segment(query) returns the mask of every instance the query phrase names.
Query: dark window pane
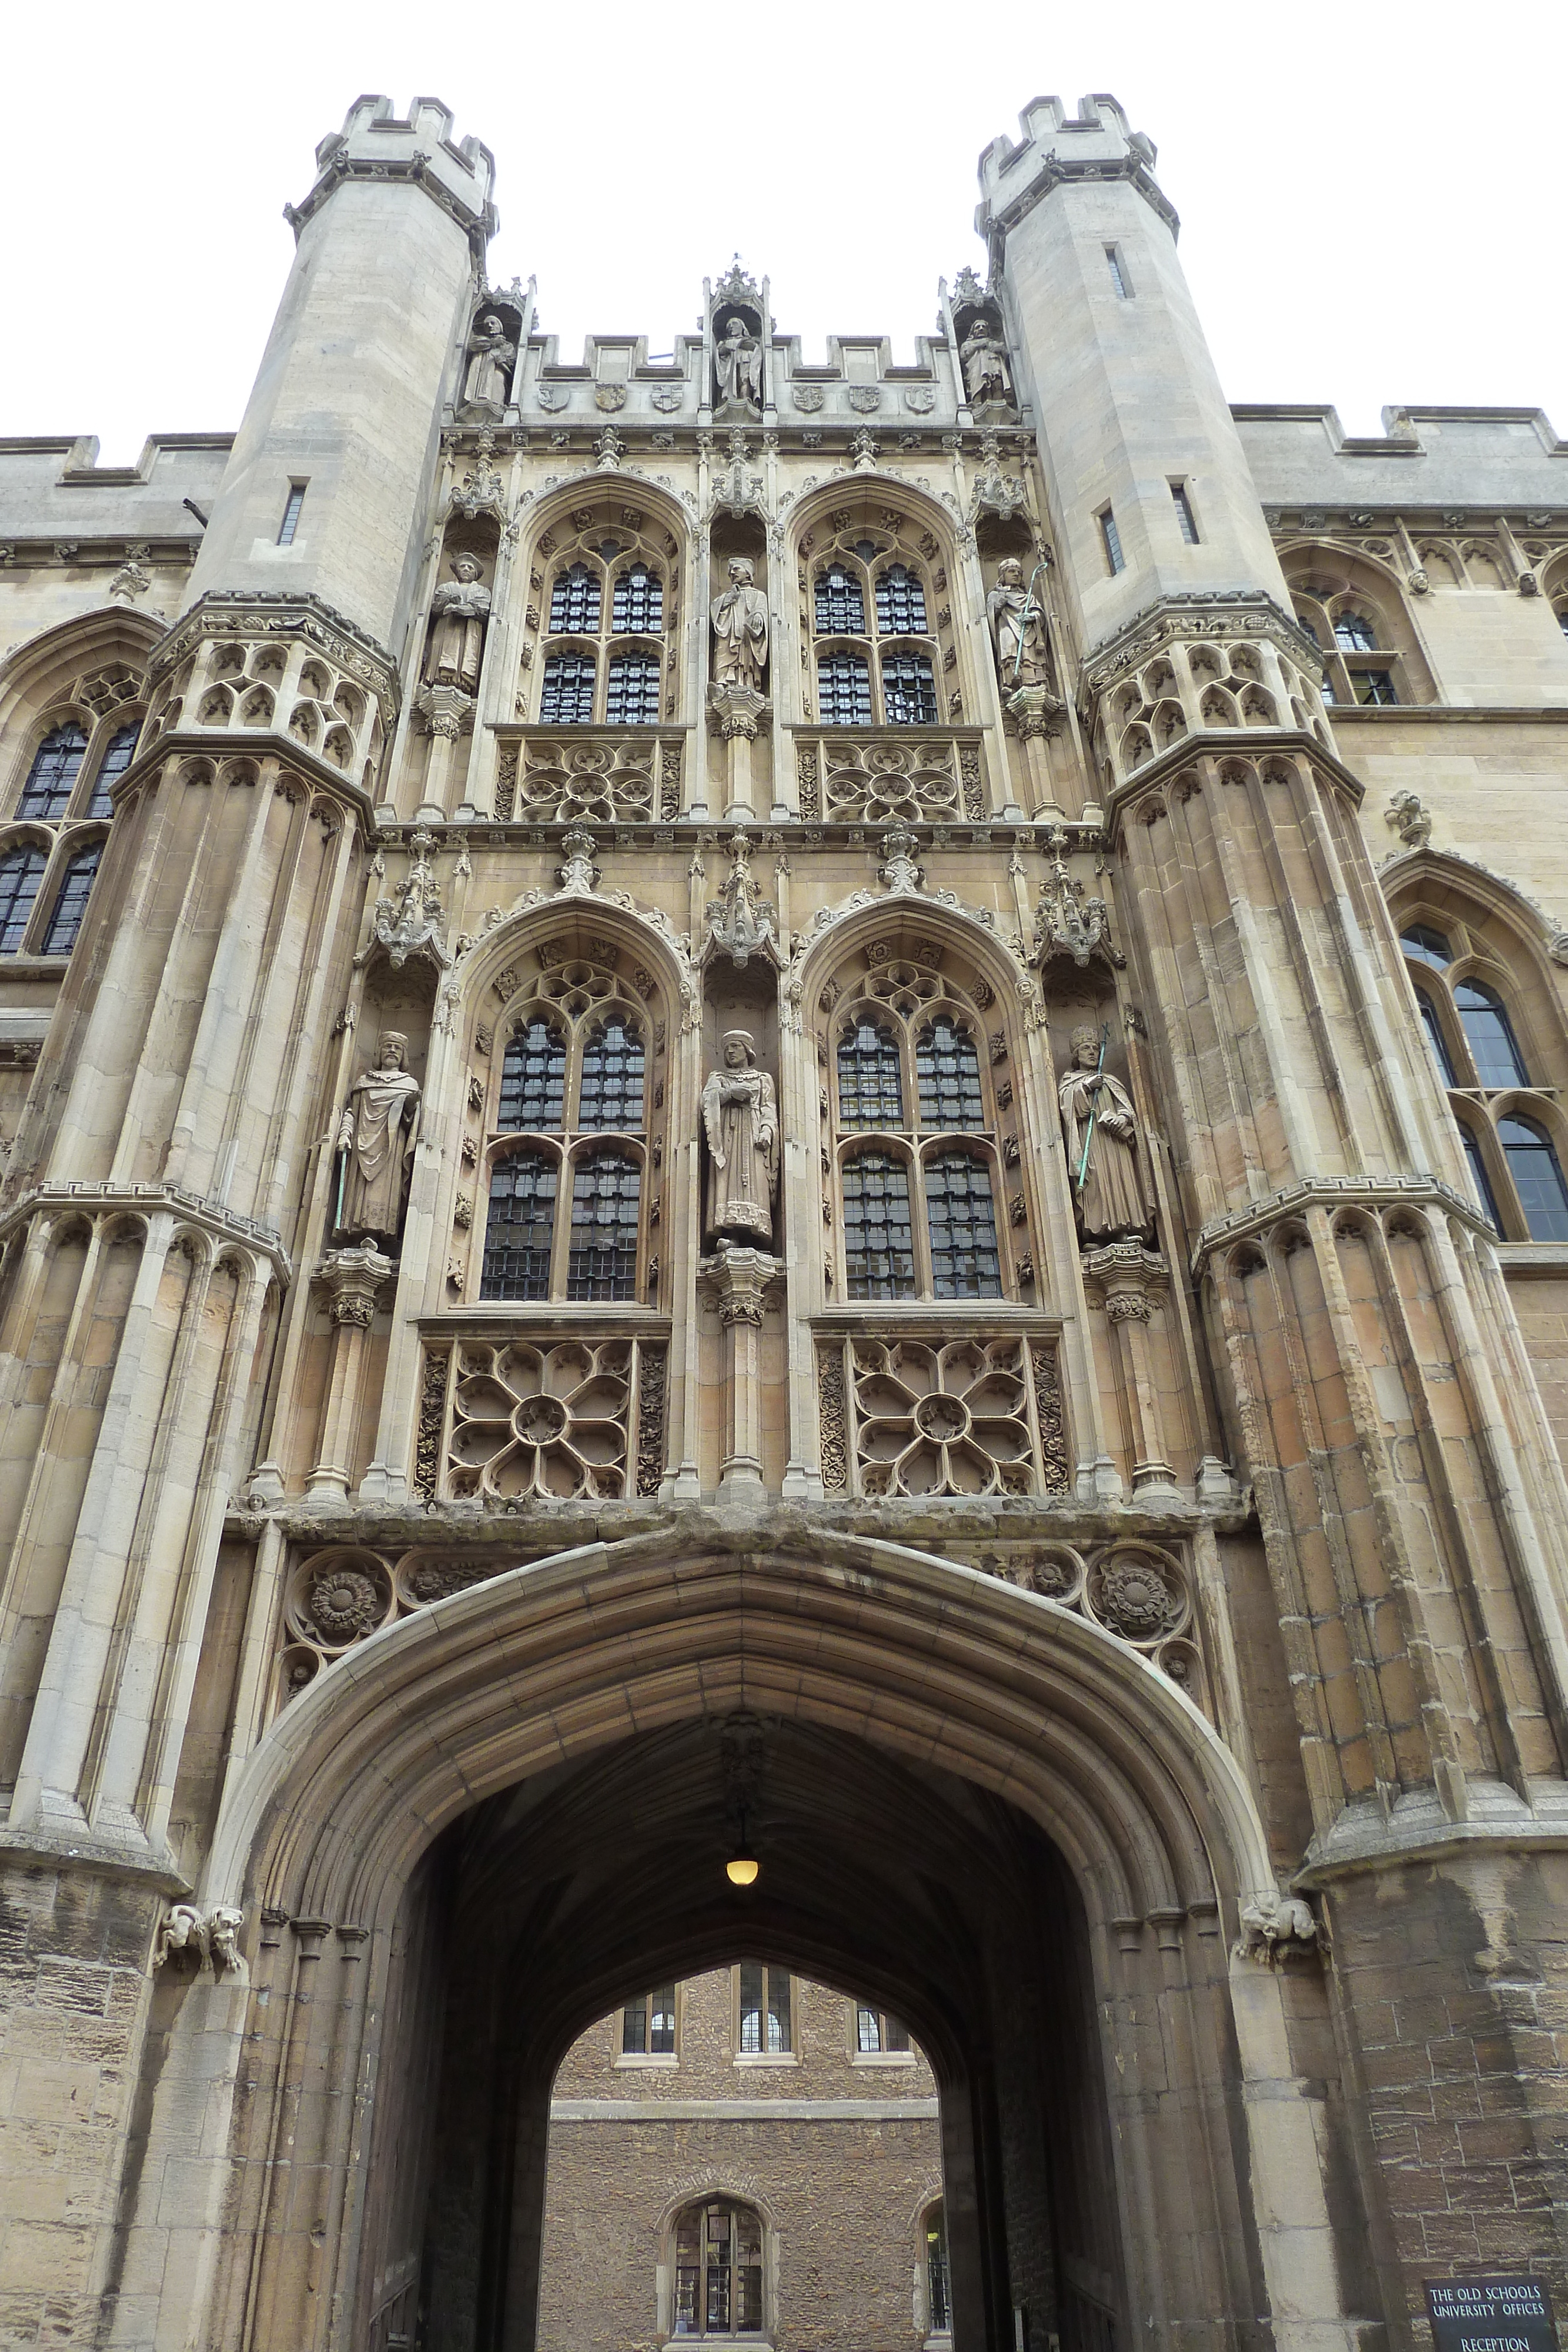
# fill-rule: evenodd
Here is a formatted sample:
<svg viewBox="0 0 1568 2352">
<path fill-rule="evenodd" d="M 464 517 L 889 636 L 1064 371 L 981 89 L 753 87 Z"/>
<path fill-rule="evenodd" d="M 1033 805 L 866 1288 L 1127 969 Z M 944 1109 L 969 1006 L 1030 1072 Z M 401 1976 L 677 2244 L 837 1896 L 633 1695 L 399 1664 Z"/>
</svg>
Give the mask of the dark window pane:
<svg viewBox="0 0 1568 2352">
<path fill-rule="evenodd" d="M 1182 484 L 1172 484 L 1172 493 L 1181 537 L 1186 544 L 1198 544 L 1198 534 L 1187 491 Z"/>
<path fill-rule="evenodd" d="M 926 1027 L 916 1041 L 915 1060 L 920 1104 L 920 1119 L 923 1129 L 981 1130 L 985 1123 L 977 1054 L 972 1039 L 956 1026 L 950 1015 L 938 1015 Z"/>
<path fill-rule="evenodd" d="M 660 657 L 653 653 L 613 656 L 609 665 L 605 717 L 607 725 L 636 726 L 655 723 L 659 718 Z"/>
<path fill-rule="evenodd" d="M 45 954 L 68 954 L 74 946 L 102 853 L 102 843 L 94 843 L 70 859 L 51 914 L 42 950 Z"/>
<path fill-rule="evenodd" d="M 580 1129 L 639 1130 L 643 1122 L 644 1054 L 643 1043 L 621 1015 L 612 1015 L 595 1027 L 585 1046 L 582 1058 L 578 1125 Z"/>
<path fill-rule="evenodd" d="M 792 2046 L 792 2035 L 789 1974 L 786 1969 L 768 1969 L 768 1983 L 767 2034 L 768 2051 L 780 2054 L 790 2053 Z"/>
<path fill-rule="evenodd" d="M 624 2054 L 647 2054 L 648 2010 L 646 1997 L 639 1996 L 636 2000 L 626 2004 L 623 2011 L 622 2048 Z"/>
<path fill-rule="evenodd" d="M 674 2054 L 675 2048 L 675 1989 L 672 1983 L 657 1989 L 649 1999 L 649 2050 L 653 2054 Z"/>
<path fill-rule="evenodd" d="M 882 666 L 885 720 L 888 725 L 935 725 L 938 714 L 932 661 L 926 655 L 885 654 Z"/>
<path fill-rule="evenodd" d="M 306 493 L 306 485 L 293 484 L 289 490 L 281 521 L 277 543 L 280 546 L 287 546 L 293 543 Z"/>
<path fill-rule="evenodd" d="M 1301 630 L 1313 645 L 1321 647 L 1321 641 L 1314 622 L 1298 612 L 1295 616 Z"/>
<path fill-rule="evenodd" d="M 1557 1157 L 1546 1132 L 1532 1121 L 1513 1115 L 1498 1121 L 1498 1130 L 1531 1240 L 1568 1242 L 1568 1192 Z"/>
<path fill-rule="evenodd" d="M 1321 696 L 1324 705 L 1333 705 L 1338 698 L 1332 680 L 1326 674 L 1321 684 Z"/>
<path fill-rule="evenodd" d="M 1371 623 L 1362 614 L 1353 612 L 1344 612 L 1336 618 L 1333 625 L 1335 644 L 1343 651 L 1368 652 L 1376 650 L 1377 639 Z"/>
<path fill-rule="evenodd" d="M 662 630 L 662 584 L 659 574 L 639 560 L 617 575 L 613 589 L 612 625 L 616 635 L 659 634 Z"/>
<path fill-rule="evenodd" d="M 1351 680 L 1356 702 L 1363 707 L 1396 707 L 1398 699 L 1391 673 L 1385 669 L 1351 671 Z"/>
<path fill-rule="evenodd" d="M 28 845 L 8 851 L 0 860 L 0 953 L 14 954 L 21 950 L 24 933 L 45 870 L 46 859 L 43 849 Z"/>
<path fill-rule="evenodd" d="M 1503 1229 L 1479 1139 L 1463 1120 L 1458 1122 L 1473 1186 L 1479 1202 L 1496 1233 L 1500 1236 Z"/>
<path fill-rule="evenodd" d="M 140 730 L 140 721 L 116 731 L 110 743 L 98 770 L 88 815 L 94 817 L 108 817 L 113 813 L 109 789 L 128 769 L 134 756 Z"/>
<path fill-rule="evenodd" d="M 549 1297 L 550 1260 L 558 1179 L 557 1161 L 541 1153 L 517 1152 L 498 1161 L 491 1177 L 480 1293 L 482 1299 L 543 1300 Z"/>
<path fill-rule="evenodd" d="M 1112 509 L 1105 509 L 1100 518 L 1104 550 L 1109 568 L 1113 574 L 1118 574 L 1124 567 L 1124 560 L 1118 528 Z"/>
<path fill-rule="evenodd" d="M 838 1051 L 839 1112 L 841 1128 L 852 1129 L 900 1129 L 903 1125 L 902 1087 L 899 1049 L 892 1030 L 866 1016 L 841 1040 Z"/>
<path fill-rule="evenodd" d="M 925 2220 L 929 2327 L 933 2334 L 951 2332 L 951 2306 L 947 2253 L 942 2205 L 938 2204 L 928 2210 Z"/>
<path fill-rule="evenodd" d="M 792 2047 L 790 1985 L 789 1970 L 750 1961 L 738 1966 L 738 2048 L 743 2054 L 789 2054 Z"/>
<path fill-rule="evenodd" d="M 1504 1005 L 1495 991 L 1480 982 L 1467 979 L 1455 985 L 1454 997 L 1481 1087 L 1497 1088 L 1530 1084 Z"/>
<path fill-rule="evenodd" d="M 594 635 L 598 632 L 601 605 L 601 589 L 599 575 L 580 561 L 557 575 L 552 591 L 549 628 L 552 634 Z"/>
<path fill-rule="evenodd" d="M 902 563 L 890 564 L 878 576 L 874 586 L 878 630 L 881 635 L 925 635 L 927 628 L 925 602 L 921 579 Z"/>
<path fill-rule="evenodd" d="M 1114 291 L 1118 298 L 1124 299 L 1129 299 L 1127 285 L 1115 246 L 1106 246 L 1104 250 Z"/>
<path fill-rule="evenodd" d="M 88 739 L 80 728 L 71 723 L 50 730 L 37 749 L 23 790 L 19 811 L 20 815 L 54 819 L 64 814 L 85 755 Z"/>
<path fill-rule="evenodd" d="M 497 1125 L 503 1129 L 556 1129 L 562 1122 L 566 1057 L 565 1044 L 547 1021 L 535 1017 L 516 1029 L 507 1045 L 503 1061 Z"/>
<path fill-rule="evenodd" d="M 843 1173 L 844 1238 L 847 1292 L 850 1299 L 877 1299 L 913 1296 L 915 1289 L 907 1171 L 903 1161 L 883 1153 L 863 1151 L 846 1163 Z"/>
<path fill-rule="evenodd" d="M 577 1164 L 574 1173 L 568 1286 L 568 1298 L 575 1300 L 625 1301 L 635 1297 L 641 1170 L 637 1161 L 615 1153 L 600 1153 Z"/>
<path fill-rule="evenodd" d="M 760 1963 L 740 1963 L 738 1973 L 738 2048 L 743 2054 L 758 2054 L 763 2047 L 762 2030 L 763 1980 L 765 1970 Z"/>
<path fill-rule="evenodd" d="M 872 718 L 869 665 L 864 656 L 844 652 L 821 655 L 818 660 L 819 717 L 822 724 L 870 726 Z"/>
<path fill-rule="evenodd" d="M 863 595 L 859 577 L 843 565 L 835 562 L 818 573 L 815 593 L 815 630 L 818 635 L 864 635 L 865 617 Z"/>
<path fill-rule="evenodd" d="M 988 1172 L 982 1163 L 960 1152 L 936 1154 L 924 1163 L 935 1297 L 998 1297 L 1001 1289 L 993 1198 Z"/>
<path fill-rule="evenodd" d="M 595 663 L 591 656 L 555 655 L 546 659 L 540 705 L 540 721 L 557 724 L 591 724 L 593 717 Z"/>
<path fill-rule="evenodd" d="M 1446 937 L 1430 926 L 1414 923 L 1400 933 L 1400 944 L 1406 954 L 1424 961 L 1439 970 L 1446 969 L 1452 960 L 1450 946 Z"/>
<path fill-rule="evenodd" d="M 1416 995 L 1422 1021 L 1430 1048 L 1445 1085 L 1454 1088 L 1458 1084 L 1448 1045 L 1436 1007 L 1424 990 L 1416 989 Z"/>
</svg>

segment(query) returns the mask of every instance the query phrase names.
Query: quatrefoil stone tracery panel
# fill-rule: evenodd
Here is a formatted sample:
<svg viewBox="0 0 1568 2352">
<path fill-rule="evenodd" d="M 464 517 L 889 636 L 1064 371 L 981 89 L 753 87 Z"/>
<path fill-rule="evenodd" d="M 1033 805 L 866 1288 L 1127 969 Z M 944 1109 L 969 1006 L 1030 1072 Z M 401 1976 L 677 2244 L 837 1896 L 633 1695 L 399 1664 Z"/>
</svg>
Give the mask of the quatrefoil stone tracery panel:
<svg viewBox="0 0 1568 2352">
<path fill-rule="evenodd" d="M 962 817 L 963 810 L 952 746 L 940 743 L 916 746 L 874 745 L 862 749 L 829 745 L 825 814 L 831 821 L 887 824 L 898 822 L 953 822 Z"/>
<path fill-rule="evenodd" d="M 611 824 L 651 821 L 655 813 L 654 748 L 652 744 L 533 742 L 528 748 L 527 761 L 517 783 L 517 815 L 520 821 Z"/>
<path fill-rule="evenodd" d="M 459 1351 L 446 1438 L 447 1491 L 455 1496 L 570 1498 L 619 1498 L 626 1493 L 633 1344 L 624 1340 L 536 1348 L 515 1342 L 497 1347 L 465 1343 Z"/>
<path fill-rule="evenodd" d="M 856 1455 L 862 1493 L 877 1496 L 1026 1494 L 1038 1489 L 1034 1441 L 1029 1416 L 1028 1367 L 1021 1340 L 963 1341 L 942 1346 L 856 1341 L 852 1350 Z"/>
</svg>

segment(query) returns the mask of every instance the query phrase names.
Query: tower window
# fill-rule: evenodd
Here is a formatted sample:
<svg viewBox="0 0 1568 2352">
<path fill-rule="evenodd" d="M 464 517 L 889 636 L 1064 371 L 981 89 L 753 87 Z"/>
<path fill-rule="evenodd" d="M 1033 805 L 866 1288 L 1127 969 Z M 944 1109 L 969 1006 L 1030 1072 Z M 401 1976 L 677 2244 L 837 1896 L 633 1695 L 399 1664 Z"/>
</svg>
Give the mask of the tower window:
<svg viewBox="0 0 1568 2352">
<path fill-rule="evenodd" d="M 850 1299 L 883 1299 L 915 1296 L 915 1283 L 907 1169 L 903 1160 L 884 1152 L 860 1152 L 845 1163 L 842 1181 L 846 1285 Z"/>
<path fill-rule="evenodd" d="M 1199 537 L 1188 494 L 1184 484 L 1174 482 L 1171 486 L 1173 499 L 1181 537 L 1185 543 L 1194 545 L 1199 543 Z"/>
<path fill-rule="evenodd" d="M 1568 1192 L 1555 1151 L 1545 1130 L 1532 1120 L 1512 1115 L 1498 1121 L 1498 1132 L 1532 1241 L 1568 1242 Z"/>
<path fill-rule="evenodd" d="M 934 1155 L 925 1161 L 924 1171 L 927 1202 L 933 1292 L 936 1297 L 994 1297 L 1001 1296 L 1000 1268 L 990 1176 L 983 1162 L 960 1150 Z"/>
<path fill-rule="evenodd" d="M 1458 982 L 1452 992 L 1481 1087 L 1489 1089 L 1528 1087 L 1530 1083 L 1503 1001 L 1491 987 L 1473 979 Z"/>
<path fill-rule="evenodd" d="M 1503 1228 L 1479 1142 L 1468 1123 L 1460 1119 L 1458 1123 L 1460 1138 L 1476 1195 L 1495 1233 L 1500 1235 Z"/>
<path fill-rule="evenodd" d="M 825 725 L 868 726 L 872 723 L 872 710 L 869 664 L 865 656 L 847 652 L 821 654 L 818 660 L 819 717 Z"/>
<path fill-rule="evenodd" d="M 887 566 L 876 578 L 875 593 L 878 629 L 880 634 L 904 636 L 926 635 L 927 625 L 924 588 L 918 577 L 901 562 Z"/>
<path fill-rule="evenodd" d="M 1335 643 L 1343 651 L 1369 652 L 1376 649 L 1377 640 L 1373 625 L 1362 614 L 1353 611 L 1340 613 L 1334 621 L 1333 629 Z"/>
<path fill-rule="evenodd" d="M 1391 672 L 1386 669 L 1353 670 L 1351 674 L 1357 703 L 1364 707 L 1389 707 L 1397 705 L 1398 698 Z"/>
<path fill-rule="evenodd" d="M 642 1127 L 645 1048 L 623 1018 L 613 1014 L 594 1029 L 583 1050 L 580 1092 L 579 1128 L 585 1130 L 634 1130 Z"/>
<path fill-rule="evenodd" d="M 929 656 L 900 653 L 883 656 L 882 677 L 886 724 L 890 725 L 931 726 L 936 724 L 937 709 L 933 666 Z"/>
<path fill-rule="evenodd" d="M 818 574 L 815 593 L 815 631 L 820 635 L 863 635 L 865 630 L 865 608 L 860 579 L 841 563 L 833 563 Z"/>
<path fill-rule="evenodd" d="M 1110 572 L 1113 575 L 1119 574 L 1125 567 L 1119 530 L 1112 509 L 1108 507 L 1101 511 L 1099 518 L 1104 551 Z"/>
<path fill-rule="evenodd" d="M 985 1120 L 977 1050 L 972 1039 L 957 1027 L 951 1015 L 937 1015 L 916 1040 L 915 1057 L 922 1128 L 949 1129 L 984 1129 Z M 884 1123 L 897 1126 L 896 1118 Z"/>
<path fill-rule="evenodd" d="M 591 656 L 570 654 L 551 655 L 545 663 L 540 705 L 540 721 L 557 724 L 592 724 L 596 663 Z"/>
<path fill-rule="evenodd" d="M 307 483 L 296 482 L 290 486 L 279 527 L 277 544 L 280 546 L 290 546 L 294 541 L 306 494 Z"/>
<path fill-rule="evenodd" d="M 658 634 L 662 632 L 662 585 L 659 575 L 641 560 L 621 572 L 615 582 L 612 599 L 612 631 L 618 635 Z"/>
<path fill-rule="evenodd" d="M 552 591 L 549 625 L 552 633 L 591 635 L 598 631 L 602 593 L 598 575 L 580 561 L 557 575 Z"/>
<path fill-rule="evenodd" d="M 841 1039 L 838 1049 L 839 1122 L 843 1129 L 900 1129 L 904 1123 L 899 1047 L 891 1029 L 866 1017 Z"/>
<path fill-rule="evenodd" d="M 1118 299 L 1131 299 L 1131 289 L 1117 246 L 1111 244 L 1103 248 L 1113 289 Z"/>
<path fill-rule="evenodd" d="M 515 1031 L 505 1051 L 497 1119 L 500 1129 L 559 1129 L 562 1119 L 566 1062 L 565 1044 L 544 1019 L 535 1018 Z"/>
<path fill-rule="evenodd" d="M 605 716 L 607 725 L 638 726 L 657 723 L 659 713 L 660 660 L 658 654 L 632 653 L 613 656 L 609 663 Z"/>
</svg>

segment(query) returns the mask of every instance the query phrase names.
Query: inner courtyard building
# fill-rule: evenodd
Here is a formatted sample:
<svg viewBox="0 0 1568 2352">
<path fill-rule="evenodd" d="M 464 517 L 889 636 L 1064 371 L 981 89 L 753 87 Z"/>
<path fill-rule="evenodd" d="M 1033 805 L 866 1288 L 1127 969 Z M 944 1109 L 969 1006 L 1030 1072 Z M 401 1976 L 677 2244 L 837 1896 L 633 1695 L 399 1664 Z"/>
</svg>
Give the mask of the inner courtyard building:
<svg viewBox="0 0 1568 2352">
<path fill-rule="evenodd" d="M 433 99 L 362 98 L 319 147 L 274 327 L 235 431 L 152 436 L 134 466 L 102 466 L 89 436 L 0 442 L 0 2342 L 148 2352 L 654 2352 L 679 2341 L 796 2352 L 1427 2352 L 1429 2284 L 1507 2277 L 1568 2293 L 1568 449 L 1539 410 L 1403 406 L 1354 437 L 1327 406 L 1228 404 L 1186 287 L 1154 145 L 1111 99 L 1038 100 L 980 157 L 979 246 L 914 341 L 846 332 L 807 352 L 766 277 L 732 261 L 669 352 L 621 333 L 563 352 L 533 283 L 490 284 L 494 158 Z"/>
</svg>

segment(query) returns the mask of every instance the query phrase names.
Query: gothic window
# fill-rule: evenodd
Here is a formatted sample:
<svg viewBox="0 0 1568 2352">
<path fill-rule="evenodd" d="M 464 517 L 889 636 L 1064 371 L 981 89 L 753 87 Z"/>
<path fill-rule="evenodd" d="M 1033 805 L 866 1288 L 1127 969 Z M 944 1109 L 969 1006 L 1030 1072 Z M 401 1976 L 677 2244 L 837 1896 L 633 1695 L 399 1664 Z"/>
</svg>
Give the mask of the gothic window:
<svg viewBox="0 0 1568 2352">
<path fill-rule="evenodd" d="M 1475 1192 L 1495 1232 L 1500 1235 L 1503 1228 L 1479 1141 L 1468 1120 L 1459 1118 L 1457 1123 Z"/>
<path fill-rule="evenodd" d="M 18 815 L 53 820 L 65 814 L 87 751 L 87 736 L 79 726 L 70 723 L 53 729 L 39 744 L 23 789 Z"/>
<path fill-rule="evenodd" d="M 681 2338 L 760 2335 L 763 2328 L 762 2224 L 754 2209 L 732 2200 L 717 2199 L 686 2207 L 675 2220 L 671 2335 Z"/>
<path fill-rule="evenodd" d="M 44 851 L 29 843 L 12 848 L 0 857 L 0 954 L 19 953 L 31 911 L 45 871 L 46 858 Z"/>
<path fill-rule="evenodd" d="M 573 654 L 550 655 L 545 662 L 539 716 L 542 722 L 561 725 L 591 724 L 594 717 L 595 666 L 593 656 Z"/>
<path fill-rule="evenodd" d="M 1384 668 L 1353 670 L 1355 702 L 1364 707 L 1385 707 L 1397 705 L 1399 699 L 1391 671 Z"/>
<path fill-rule="evenodd" d="M 836 651 L 818 656 L 819 716 L 825 726 L 868 726 L 873 722 L 869 660 L 864 655 Z"/>
<path fill-rule="evenodd" d="M 492 1173 L 485 1244 L 481 1297 L 515 1300 L 541 1300 L 549 1297 L 558 1175 L 557 1161 L 538 1152 L 515 1152 L 497 1161 Z"/>
<path fill-rule="evenodd" d="M 1429 674 L 1395 583 L 1369 562 L 1346 556 L 1341 549 L 1303 548 L 1286 559 L 1297 620 L 1323 656 L 1323 700 L 1335 707 L 1378 707 L 1437 699 Z"/>
<path fill-rule="evenodd" d="M 90 803 L 86 813 L 91 818 L 107 818 L 112 815 L 110 787 L 128 769 L 134 757 L 141 723 L 138 721 L 117 730 L 111 739 L 98 767 Z"/>
<path fill-rule="evenodd" d="M 580 561 L 558 573 L 552 590 L 549 625 L 551 634 L 596 635 L 599 629 L 602 588 L 598 574 Z"/>
<path fill-rule="evenodd" d="M 839 1118 L 842 1129 L 901 1129 L 904 1124 L 900 1047 L 888 1024 L 880 1024 L 868 1014 L 841 1038 L 838 1054 Z"/>
<path fill-rule="evenodd" d="M 76 941 L 102 851 L 102 842 L 95 842 L 77 853 L 68 860 L 43 942 L 42 952 L 47 955 L 68 955 Z"/>
<path fill-rule="evenodd" d="M 1401 945 L 1407 955 L 1417 959 L 1440 971 L 1445 970 L 1454 961 L 1448 939 L 1432 926 L 1414 922 L 1400 933 Z"/>
<path fill-rule="evenodd" d="M 1505 1006 L 1495 990 L 1474 979 L 1466 979 L 1454 985 L 1453 995 L 1480 1086 L 1490 1090 L 1530 1085 Z"/>
<path fill-rule="evenodd" d="M 518 1026 L 505 1049 L 497 1123 L 502 1128 L 552 1131 L 561 1127 L 567 1056 L 564 1040 L 549 1023 L 538 1016 Z"/>
<path fill-rule="evenodd" d="M 609 666 L 605 716 L 608 726 L 643 726 L 654 724 L 658 721 L 661 666 L 658 655 L 634 653 L 612 656 Z"/>
<path fill-rule="evenodd" d="M 862 590 L 859 576 L 841 562 L 829 565 L 818 573 L 815 596 L 815 626 L 818 635 L 857 635 L 865 634 L 865 612 Z"/>
<path fill-rule="evenodd" d="M 910 2039 L 907 2029 L 892 2012 L 860 2003 L 856 2010 L 856 2055 L 904 2054 L 910 2052 Z"/>
<path fill-rule="evenodd" d="M 1435 1060 L 1446 1087 L 1452 1089 L 1458 1084 L 1448 1047 L 1436 1006 L 1426 990 L 1417 987 L 1416 993 L 1424 1029 Z"/>
<path fill-rule="evenodd" d="M 640 559 L 617 573 L 612 596 L 612 631 L 618 635 L 662 633 L 663 625 L 663 589 L 660 575 Z"/>
<path fill-rule="evenodd" d="M 950 2335 L 952 2326 L 950 2279 L 943 2200 L 939 2200 L 927 2208 L 922 2221 L 926 2294 L 927 2336 Z"/>
<path fill-rule="evenodd" d="M 641 1161 L 616 1151 L 603 1151 L 578 1160 L 574 1171 L 567 1296 L 570 1300 L 627 1301 L 635 1298 L 637 1250 L 640 1214 Z"/>
<path fill-rule="evenodd" d="M 1108 507 L 1101 511 L 1099 518 L 1103 548 L 1109 572 L 1118 574 L 1126 567 L 1118 527 L 1112 509 Z"/>
<path fill-rule="evenodd" d="M 842 1222 L 844 1297 L 851 1301 L 923 1297 L 944 1299 L 1000 1297 L 1004 1292 L 1004 1250 L 998 1216 L 999 1174 L 992 1088 L 977 1019 L 958 988 L 914 963 L 893 960 L 874 964 L 861 998 L 840 1013 L 831 1041 L 837 1080 L 832 1104 Z"/>
<path fill-rule="evenodd" d="M 474 1108 L 487 1105 L 489 1188 L 479 1293 L 483 1299 L 637 1301 L 643 1215 L 648 1017 L 643 1005 L 620 998 L 614 973 L 586 961 L 566 960 L 548 944 L 540 955 L 545 967 L 510 1017 L 489 1084 L 472 1080 Z M 464 1150 L 477 1157 L 476 1141 Z"/>
<path fill-rule="evenodd" d="M 785 2055 L 792 2053 L 791 1981 L 789 1970 L 756 1962 L 742 1962 L 737 1971 L 737 2049 L 741 2055 Z"/>
<path fill-rule="evenodd" d="M 888 725 L 935 726 L 938 715 L 933 666 L 928 656 L 905 653 L 889 653 L 883 656 L 882 673 L 885 720 Z"/>
<path fill-rule="evenodd" d="M 676 2047 L 675 1986 L 672 1983 L 638 1995 L 625 2004 L 622 2014 L 622 2052 L 624 2056 L 674 2056 Z"/>
<path fill-rule="evenodd" d="M 1340 613 L 1334 623 L 1334 642 L 1344 652 L 1372 652 L 1377 649 L 1377 635 L 1371 624 L 1362 614 L 1353 610 L 1346 610 Z"/>
<path fill-rule="evenodd" d="M 883 635 L 925 636 L 927 627 L 924 590 L 918 576 L 902 563 L 892 564 L 881 571 L 876 578 L 875 593 L 878 632 Z"/>
<path fill-rule="evenodd" d="M 1498 1134 L 1531 1241 L 1568 1242 L 1568 1192 L 1555 1150 L 1544 1127 L 1517 1113 L 1499 1118 Z"/>
</svg>

